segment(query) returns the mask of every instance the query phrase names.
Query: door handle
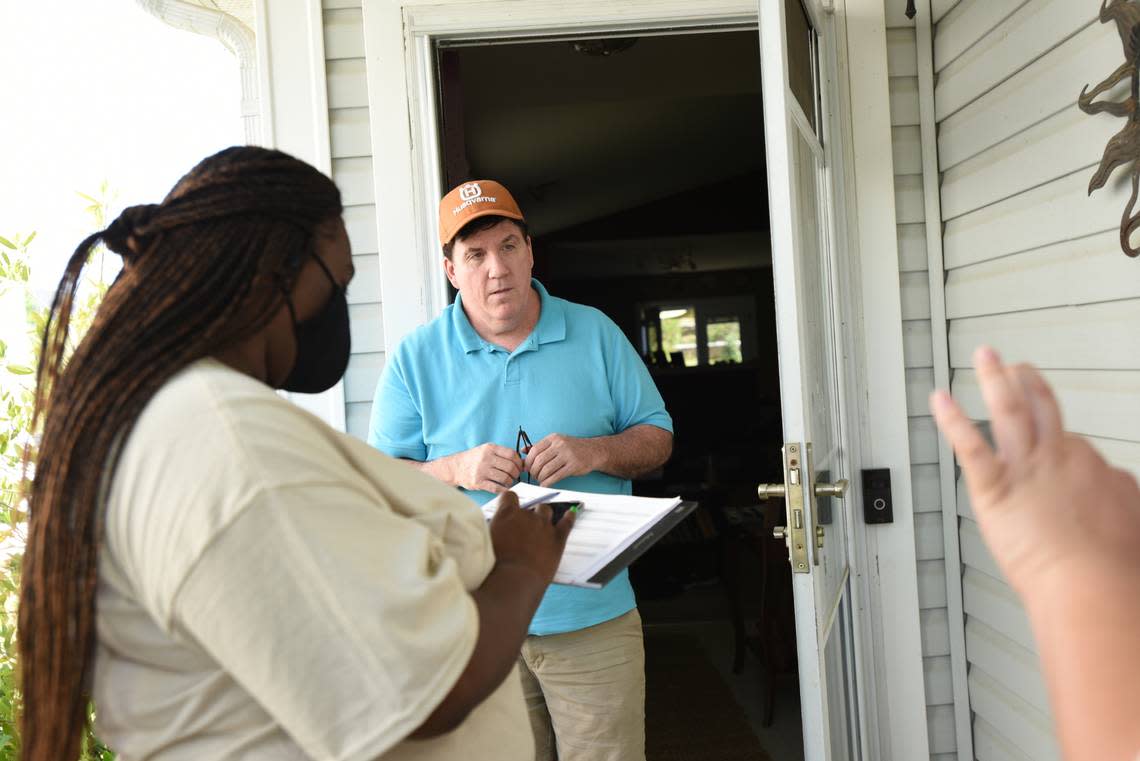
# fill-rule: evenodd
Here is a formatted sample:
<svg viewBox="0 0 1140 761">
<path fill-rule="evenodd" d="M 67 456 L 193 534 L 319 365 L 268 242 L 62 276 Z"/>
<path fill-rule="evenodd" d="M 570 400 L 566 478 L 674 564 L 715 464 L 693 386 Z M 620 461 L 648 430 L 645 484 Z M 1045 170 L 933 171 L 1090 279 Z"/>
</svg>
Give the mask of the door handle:
<svg viewBox="0 0 1140 761">
<path fill-rule="evenodd" d="M 764 483 L 757 486 L 758 498 L 762 501 L 766 501 L 769 499 L 783 499 L 786 494 L 786 490 L 784 484 L 772 484 Z"/>
<path fill-rule="evenodd" d="M 849 482 L 847 479 L 841 479 L 833 484 L 823 483 L 815 483 L 813 487 L 815 497 L 834 497 L 843 498 L 848 490 Z"/>
</svg>

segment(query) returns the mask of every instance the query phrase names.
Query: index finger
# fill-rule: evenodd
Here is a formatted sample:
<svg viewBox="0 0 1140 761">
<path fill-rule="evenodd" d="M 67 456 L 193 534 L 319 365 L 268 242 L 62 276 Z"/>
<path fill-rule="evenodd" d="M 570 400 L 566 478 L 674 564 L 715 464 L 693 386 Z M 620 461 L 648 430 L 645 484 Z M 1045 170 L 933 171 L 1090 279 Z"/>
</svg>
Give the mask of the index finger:
<svg viewBox="0 0 1140 761">
<path fill-rule="evenodd" d="M 548 524 L 552 523 L 552 509 L 548 503 L 540 503 L 529 508 L 542 518 L 544 523 Z"/>
<path fill-rule="evenodd" d="M 494 455 L 500 457 L 521 462 L 521 459 L 516 451 L 507 447 L 495 444 L 488 444 L 489 452 Z"/>
<path fill-rule="evenodd" d="M 1022 386 L 1014 370 L 1003 365 L 1000 356 L 990 347 L 982 346 L 975 352 L 974 361 L 981 394 L 990 415 L 992 434 L 999 451 L 1009 462 L 1016 462 L 1030 453 L 1036 444 L 1036 428 L 1027 390 Z"/>
<path fill-rule="evenodd" d="M 555 531 L 557 540 L 560 547 L 564 548 L 570 533 L 578 517 L 578 512 L 567 510 L 555 526 Z"/>
<path fill-rule="evenodd" d="M 1000 481 L 1004 466 L 978 429 L 945 390 L 937 390 L 930 396 L 930 406 L 938 428 L 950 443 L 961 465 L 969 487 L 985 491 L 995 486 Z"/>
<path fill-rule="evenodd" d="M 533 468 L 537 457 L 550 448 L 551 444 L 550 437 L 545 437 L 527 450 L 525 461 L 528 471 Z"/>
<path fill-rule="evenodd" d="M 1042 444 L 1050 444 L 1059 441 L 1064 434 L 1062 415 L 1054 393 L 1037 369 L 1029 365 L 1022 365 L 1017 368 L 1018 375 L 1023 385 L 1028 389 L 1032 411 L 1037 429 L 1038 440 Z"/>
<path fill-rule="evenodd" d="M 508 490 L 497 497 L 500 501 L 495 513 L 508 512 L 520 509 L 518 495 L 514 492 Z"/>
<path fill-rule="evenodd" d="M 523 462 L 515 453 L 511 452 L 509 456 L 493 453 L 493 459 L 485 460 L 483 464 L 483 468 L 501 471 L 513 479 L 517 477 L 522 469 Z"/>
<path fill-rule="evenodd" d="M 491 520 L 492 523 L 496 523 L 511 512 L 516 512 L 520 509 L 518 495 L 508 490 L 498 494 L 496 498 L 500 501 Z"/>
</svg>

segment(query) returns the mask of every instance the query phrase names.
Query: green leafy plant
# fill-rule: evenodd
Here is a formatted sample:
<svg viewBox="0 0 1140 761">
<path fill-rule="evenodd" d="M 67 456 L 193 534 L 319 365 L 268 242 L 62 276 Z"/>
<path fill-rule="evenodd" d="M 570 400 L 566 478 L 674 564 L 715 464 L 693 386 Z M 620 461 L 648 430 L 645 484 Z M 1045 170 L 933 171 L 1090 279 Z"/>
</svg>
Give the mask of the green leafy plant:
<svg viewBox="0 0 1140 761">
<path fill-rule="evenodd" d="M 17 760 L 20 751 L 19 720 L 21 707 L 19 663 L 17 657 L 17 617 L 21 568 L 27 519 L 27 504 L 24 496 L 34 473 L 37 438 L 32 426 L 35 375 L 34 369 L 49 310 L 37 302 L 30 286 L 31 270 L 29 247 L 35 238 L 34 234 L 0 239 L 0 303 L 23 313 L 26 328 L 15 335 L 17 346 L 0 339 L 0 761 Z M 108 286 L 102 245 L 93 254 L 98 264 L 81 284 L 71 324 L 69 343 L 72 350 L 85 334 Z M 83 737 L 80 761 L 113 761 L 114 754 L 89 731 Z M 92 205 L 87 208 L 101 230 L 110 195 L 104 182 L 98 198 L 79 194 Z M 93 706 L 89 718 L 93 724 Z"/>
<path fill-rule="evenodd" d="M 16 621 L 20 573 L 27 515 L 23 497 L 31 474 L 24 470 L 24 453 L 34 446 L 31 430 L 34 373 L 28 352 L 19 357 L 19 348 L 0 340 L 0 486 L 0 759 L 16 758 L 19 752 L 18 722 L 20 709 L 19 666 L 16 656 Z M 0 238 L 0 296 L 14 312 L 23 307 L 29 328 L 37 324 L 38 309 L 34 305 L 28 287 L 30 276 L 28 247 L 34 238 L 33 234 L 26 237 Z"/>
</svg>

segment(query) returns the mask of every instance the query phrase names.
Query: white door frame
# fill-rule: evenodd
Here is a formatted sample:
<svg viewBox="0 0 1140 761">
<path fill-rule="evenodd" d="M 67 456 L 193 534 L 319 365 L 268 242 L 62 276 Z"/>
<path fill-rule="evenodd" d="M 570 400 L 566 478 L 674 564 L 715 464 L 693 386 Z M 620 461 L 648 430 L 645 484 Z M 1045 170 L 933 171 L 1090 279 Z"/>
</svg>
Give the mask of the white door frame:
<svg viewBox="0 0 1140 761">
<path fill-rule="evenodd" d="M 856 383 L 864 417 L 852 431 L 860 433 L 861 458 L 867 467 L 891 467 L 895 523 L 871 527 L 857 521 L 863 535 L 862 551 L 868 562 L 860 568 L 867 574 L 871 593 L 873 650 L 883 658 L 875 665 L 890 687 L 877 695 L 882 758 L 917 759 L 929 756 L 918 596 L 918 574 L 915 541 L 902 330 L 902 313 L 887 58 L 885 5 L 881 0 L 835 0 L 846 44 L 839 44 L 840 70 L 848 73 L 847 81 L 840 89 L 843 111 L 850 115 L 843 128 L 849 162 L 844 180 L 847 185 L 847 227 L 850 253 L 845 263 L 859 270 L 859 276 L 846 281 L 862 288 L 855 300 L 862 314 L 851 340 L 862 380 Z M 861 486 L 858 473 L 853 473 L 852 488 L 857 493 Z"/>
<path fill-rule="evenodd" d="M 852 515 L 850 556 L 854 572 L 852 596 L 861 669 L 858 690 L 867 759 L 915 759 L 928 755 L 911 491 L 889 112 L 884 9 L 881 0 L 836 0 L 837 56 L 833 70 L 846 74 L 838 83 L 841 112 L 854 115 L 841 124 L 842 145 L 833 145 L 834 189 L 841 212 L 834 228 L 841 252 L 837 288 L 842 319 L 843 355 L 851 369 L 846 388 L 853 493 L 860 494 L 859 469 L 866 467 L 891 467 L 896 523 L 867 529 L 858 514 Z M 446 301 L 435 222 L 441 183 L 431 38 L 451 39 L 598 33 L 757 23 L 757 0 L 583 0 L 574 4 L 493 0 L 442 3 L 437 0 L 362 0 L 379 245 L 385 346 L 395 347 L 403 337 L 438 314 Z M 847 46 L 858 48 L 860 65 L 853 70 L 847 64 Z"/>
</svg>

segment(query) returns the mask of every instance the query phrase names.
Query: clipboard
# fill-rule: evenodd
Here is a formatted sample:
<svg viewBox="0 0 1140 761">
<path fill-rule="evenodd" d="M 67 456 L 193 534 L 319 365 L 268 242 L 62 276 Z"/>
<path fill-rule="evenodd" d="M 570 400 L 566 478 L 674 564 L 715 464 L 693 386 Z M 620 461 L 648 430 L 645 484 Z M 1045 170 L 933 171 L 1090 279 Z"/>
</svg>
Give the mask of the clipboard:
<svg viewBox="0 0 1140 761">
<path fill-rule="evenodd" d="M 588 579 L 582 586 L 593 588 L 601 588 L 625 569 L 695 510 L 699 503 L 695 501 L 682 501 L 650 527 L 632 544 L 616 556 L 605 566 Z"/>
</svg>

